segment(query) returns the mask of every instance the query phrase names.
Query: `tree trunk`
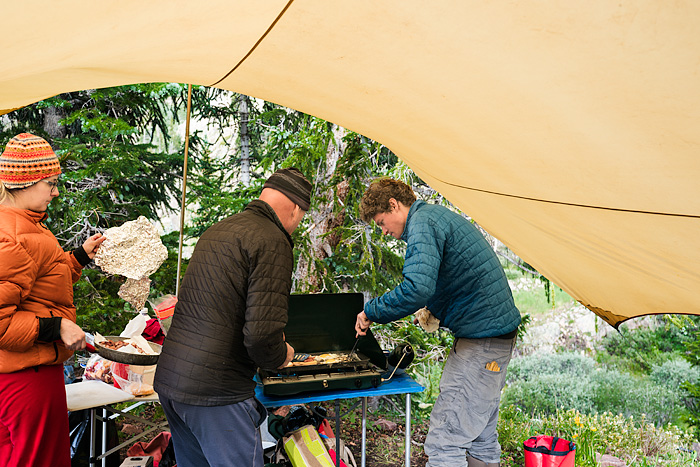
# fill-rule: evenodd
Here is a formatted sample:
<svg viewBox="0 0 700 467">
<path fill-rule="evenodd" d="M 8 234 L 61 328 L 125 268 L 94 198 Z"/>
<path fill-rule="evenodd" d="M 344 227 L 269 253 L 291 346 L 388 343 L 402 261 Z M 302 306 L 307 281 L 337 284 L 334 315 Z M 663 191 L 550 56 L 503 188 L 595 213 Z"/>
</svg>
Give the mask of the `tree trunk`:
<svg viewBox="0 0 700 467">
<path fill-rule="evenodd" d="M 332 138 L 327 147 L 325 165 L 320 166 L 315 178 L 316 182 L 316 191 L 314 198 L 320 201 L 307 213 L 312 223 L 306 235 L 309 242 L 308 255 L 300 255 L 294 277 L 294 291 L 319 293 L 324 291 L 321 276 L 324 272 L 317 269 L 316 261 L 331 256 L 340 239 L 339 235 L 326 235 L 333 230 L 344 223 L 345 211 L 344 205 L 348 190 L 348 183 L 345 179 L 333 187 L 329 184 L 335 173 L 338 161 L 343 156 L 348 144 L 343 140 L 348 131 L 344 128 L 332 125 Z M 334 212 L 336 198 L 343 208 Z"/>
<path fill-rule="evenodd" d="M 62 125 L 59 124 L 59 120 L 65 116 L 59 108 L 50 106 L 45 108 L 43 113 L 44 117 L 43 128 L 46 133 L 53 139 L 60 138 L 64 138 L 66 135 L 66 128 Z"/>
<path fill-rule="evenodd" d="M 251 178 L 250 143 L 250 138 L 248 130 L 249 114 L 248 105 L 249 103 L 248 96 L 241 94 L 239 97 L 239 113 L 240 121 L 239 126 L 240 148 L 240 155 L 241 159 L 240 166 L 240 175 L 242 184 L 246 187 L 250 186 Z"/>
</svg>

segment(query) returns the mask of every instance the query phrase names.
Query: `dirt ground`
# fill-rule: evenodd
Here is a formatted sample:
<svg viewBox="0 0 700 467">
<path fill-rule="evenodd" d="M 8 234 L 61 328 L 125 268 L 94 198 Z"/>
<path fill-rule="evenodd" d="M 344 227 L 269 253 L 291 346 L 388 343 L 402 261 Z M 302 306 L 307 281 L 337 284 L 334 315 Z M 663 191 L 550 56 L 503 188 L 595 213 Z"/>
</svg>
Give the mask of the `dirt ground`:
<svg viewBox="0 0 700 467">
<path fill-rule="evenodd" d="M 391 423 L 387 424 L 381 423 L 386 420 L 371 414 L 367 414 L 366 465 L 374 467 L 388 467 L 403 466 L 405 458 L 405 437 L 404 422 L 397 423 L 395 429 L 391 429 Z M 411 467 L 424 467 L 427 461 L 427 457 L 423 450 L 423 445 L 427 431 L 427 424 L 419 424 L 413 423 L 411 427 Z M 361 452 L 361 425 L 341 421 L 342 432 L 341 439 L 345 440 L 354 455 L 357 465 L 360 466 Z M 380 428 L 388 424 L 389 428 Z"/>
<path fill-rule="evenodd" d="M 367 415 L 366 458 L 366 465 L 374 467 L 398 467 L 404 465 L 405 440 L 404 419 L 402 414 L 397 415 L 393 421 L 368 411 Z M 346 416 L 341 419 L 341 438 L 353 453 L 357 466 L 360 467 L 362 442 L 361 421 L 361 412 L 356 410 L 354 416 Z M 423 449 L 423 444 L 427 430 L 427 423 L 421 424 L 413 422 L 411 428 L 411 467 L 424 467 L 427 461 Z M 119 435 L 120 443 L 143 431 L 148 427 L 142 424 L 123 419 L 117 417 L 116 424 Z M 146 405 L 138 416 L 152 420 L 162 418 L 162 411 L 158 410 L 156 405 Z M 119 450 L 119 464 L 128 457 L 127 452 L 128 446 Z M 333 406 L 328 403 L 329 419 L 333 430 L 337 432 L 332 414 Z M 138 441 L 147 443 L 159 433 L 155 432 Z"/>
</svg>

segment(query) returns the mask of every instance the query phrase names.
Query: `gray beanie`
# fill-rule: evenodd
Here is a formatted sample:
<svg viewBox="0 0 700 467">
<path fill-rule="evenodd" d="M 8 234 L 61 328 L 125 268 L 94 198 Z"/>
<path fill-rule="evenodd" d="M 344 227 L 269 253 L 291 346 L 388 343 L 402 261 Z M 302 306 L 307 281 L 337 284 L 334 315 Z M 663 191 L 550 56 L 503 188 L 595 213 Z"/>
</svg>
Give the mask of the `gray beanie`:
<svg viewBox="0 0 700 467">
<path fill-rule="evenodd" d="M 284 194 L 304 211 L 308 211 L 310 206 L 311 194 L 312 185 L 297 168 L 292 167 L 278 170 L 269 177 L 262 188 L 272 188 Z"/>
</svg>

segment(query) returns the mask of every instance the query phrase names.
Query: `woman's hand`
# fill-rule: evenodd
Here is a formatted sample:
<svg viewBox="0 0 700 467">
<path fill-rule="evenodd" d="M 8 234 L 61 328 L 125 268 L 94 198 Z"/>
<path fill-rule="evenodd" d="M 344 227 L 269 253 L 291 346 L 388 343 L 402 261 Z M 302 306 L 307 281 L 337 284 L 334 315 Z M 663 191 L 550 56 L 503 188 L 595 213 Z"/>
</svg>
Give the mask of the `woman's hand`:
<svg viewBox="0 0 700 467">
<path fill-rule="evenodd" d="M 60 337 L 67 349 L 72 351 L 81 350 L 86 347 L 85 333 L 77 324 L 65 318 L 61 319 L 60 332 Z"/>
<path fill-rule="evenodd" d="M 100 233 L 98 233 L 88 238 L 82 246 L 86 253 L 90 259 L 94 259 L 94 255 L 95 256 L 98 249 L 101 244 L 106 238 Z"/>
<path fill-rule="evenodd" d="M 368 318 L 364 311 L 358 313 L 355 327 L 356 333 L 356 337 L 362 336 L 366 335 L 367 331 L 372 323 Z"/>
</svg>

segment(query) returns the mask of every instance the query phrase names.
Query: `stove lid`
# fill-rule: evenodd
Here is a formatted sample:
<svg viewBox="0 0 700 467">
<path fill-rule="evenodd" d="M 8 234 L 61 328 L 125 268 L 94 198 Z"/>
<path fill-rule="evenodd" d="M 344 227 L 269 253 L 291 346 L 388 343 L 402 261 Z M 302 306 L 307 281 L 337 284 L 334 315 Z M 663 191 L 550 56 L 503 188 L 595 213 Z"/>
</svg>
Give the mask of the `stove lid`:
<svg viewBox="0 0 700 467">
<path fill-rule="evenodd" d="M 333 352 L 350 352 L 356 340 L 354 327 L 357 315 L 364 309 L 364 299 L 362 293 L 340 293 L 336 294 L 302 294 L 290 295 L 288 321 L 285 331 L 286 340 L 293 346 L 296 352 L 310 353 Z M 387 368 L 386 356 L 370 330 L 367 335 L 360 338 L 356 350 L 368 357 L 373 364 L 383 369 Z"/>
</svg>

